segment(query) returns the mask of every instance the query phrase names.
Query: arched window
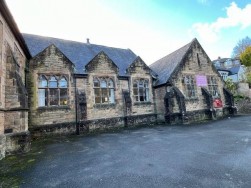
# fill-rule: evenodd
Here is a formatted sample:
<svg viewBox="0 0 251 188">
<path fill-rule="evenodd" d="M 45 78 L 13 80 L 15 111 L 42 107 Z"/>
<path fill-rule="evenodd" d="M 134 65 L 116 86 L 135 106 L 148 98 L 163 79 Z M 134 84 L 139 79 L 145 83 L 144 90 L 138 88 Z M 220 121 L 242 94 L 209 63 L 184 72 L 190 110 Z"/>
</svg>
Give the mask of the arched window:
<svg viewBox="0 0 251 188">
<path fill-rule="evenodd" d="M 40 77 L 39 75 L 38 90 L 38 106 L 47 106 L 48 104 L 48 99 L 47 101 L 48 95 L 48 89 L 47 91 L 48 86 L 48 82 L 45 76 L 41 75 Z"/>
<path fill-rule="evenodd" d="M 63 76 L 64 77 L 49 76 L 48 75 L 48 80 L 44 75 L 40 75 L 39 77 L 38 86 L 38 106 L 42 107 L 43 106 L 48 106 L 63 105 L 67 105 L 68 101 L 68 84 L 67 79 Z"/>
<path fill-rule="evenodd" d="M 58 82 L 55 76 L 52 76 L 49 80 L 49 105 L 58 105 L 59 103 L 59 92 L 57 86 L 58 88 L 58 84 L 57 84 Z"/>
<path fill-rule="evenodd" d="M 58 84 L 59 82 L 58 86 L 59 84 L 59 91 L 60 101 L 60 105 L 67 105 L 68 99 L 67 101 L 68 97 L 67 90 L 68 85 L 67 81 L 65 77 L 63 77 L 59 80 Z"/>
<path fill-rule="evenodd" d="M 133 85 L 133 93 L 135 101 L 138 102 L 149 101 L 149 89 L 148 82 L 149 84 L 148 80 L 138 79 L 140 80 L 134 80 Z"/>
<path fill-rule="evenodd" d="M 94 93 L 95 97 L 95 102 L 96 104 L 109 103 L 115 103 L 114 88 L 114 83 L 112 79 L 110 78 L 96 78 L 96 76 L 93 80 Z"/>
</svg>

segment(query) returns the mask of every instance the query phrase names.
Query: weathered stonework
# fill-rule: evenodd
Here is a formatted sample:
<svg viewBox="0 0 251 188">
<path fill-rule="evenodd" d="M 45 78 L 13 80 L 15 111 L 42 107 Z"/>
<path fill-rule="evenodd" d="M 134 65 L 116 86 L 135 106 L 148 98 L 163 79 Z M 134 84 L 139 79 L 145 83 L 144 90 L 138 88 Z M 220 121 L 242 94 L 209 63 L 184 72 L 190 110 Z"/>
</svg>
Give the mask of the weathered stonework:
<svg viewBox="0 0 251 188">
<path fill-rule="evenodd" d="M 169 123 L 186 123 L 205 120 L 210 119 L 217 119 L 232 113 L 233 102 L 229 103 L 225 93 L 223 91 L 224 83 L 221 77 L 215 69 L 207 55 L 202 48 L 199 43 L 195 39 L 191 44 L 181 61 L 177 67 L 172 73 L 167 83 L 156 87 L 155 90 L 157 110 L 158 117 L 162 118 L 165 117 L 165 120 Z M 210 76 L 215 78 L 217 83 L 218 91 L 219 96 L 216 98 L 222 101 L 223 106 L 215 108 L 213 105 L 214 98 L 212 96 L 209 92 L 209 88 L 206 86 L 199 86 L 195 81 L 195 89 L 196 97 L 192 98 L 188 98 L 186 95 L 186 89 L 184 85 L 184 76 L 189 75 L 195 79 L 197 75 L 203 76 L 207 78 Z M 178 91 L 175 94 L 175 89 Z M 178 97 L 179 94 L 182 97 Z M 171 95 L 172 91 L 174 93 Z M 227 110 L 230 110 L 228 113 Z"/>
<path fill-rule="evenodd" d="M 20 140 L 29 140 L 28 123 L 28 98 L 25 85 L 26 69 L 27 58 L 31 57 L 28 50 L 24 43 L 24 41 L 16 26 L 10 13 L 5 3 L 1 1 L 0 6 L 0 159 L 4 157 L 6 154 L 10 154 L 16 152 L 24 152 L 29 150 L 29 142 L 23 142 Z M 18 138 L 21 133 L 23 135 L 21 139 Z"/>
<path fill-rule="evenodd" d="M 196 39 L 171 55 L 170 62 L 163 62 L 168 56 L 161 59 L 161 64 L 156 68 L 162 73 L 158 76 L 154 70 L 149 68 L 141 58 L 136 56 L 130 49 L 120 49 L 52 38 L 43 37 L 26 34 L 26 43 L 16 26 L 12 17 L 4 2 L 0 6 L 0 142 L 0 159 L 11 153 L 28 151 L 30 147 L 30 132 L 37 137 L 55 134 L 81 134 L 85 133 L 145 125 L 149 126 L 161 122 L 186 124 L 192 122 L 218 118 L 236 113 L 232 94 L 224 88 L 224 84 L 220 76 L 214 68 L 210 60 Z M 185 84 L 185 79 L 187 75 L 194 78 L 199 75 L 205 78 L 210 76 L 216 79 L 219 95 L 211 96 L 208 85 L 195 85 L 195 95 L 188 97 Z M 223 106 L 214 106 L 216 97 L 221 100 Z M 33 56 L 32 59 L 26 44 L 27 43 Z"/>
<path fill-rule="evenodd" d="M 3 134 L 1 134 L 0 137 L 0 160 L 5 157 L 6 143 L 6 136 Z"/>
<path fill-rule="evenodd" d="M 53 45 L 51 45 L 42 52 L 32 59 L 30 63 L 30 73 L 28 79 L 29 104 L 29 129 L 33 130 L 33 127 L 39 126 L 40 127 L 44 125 L 46 127 L 49 125 L 59 124 L 69 122 L 75 122 L 75 88 L 73 74 L 73 66 L 71 62 Z M 68 84 L 68 96 L 69 96 L 67 105 L 63 106 L 46 106 L 38 107 L 38 79 L 39 75 L 54 76 L 63 75 L 67 78 Z"/>
</svg>

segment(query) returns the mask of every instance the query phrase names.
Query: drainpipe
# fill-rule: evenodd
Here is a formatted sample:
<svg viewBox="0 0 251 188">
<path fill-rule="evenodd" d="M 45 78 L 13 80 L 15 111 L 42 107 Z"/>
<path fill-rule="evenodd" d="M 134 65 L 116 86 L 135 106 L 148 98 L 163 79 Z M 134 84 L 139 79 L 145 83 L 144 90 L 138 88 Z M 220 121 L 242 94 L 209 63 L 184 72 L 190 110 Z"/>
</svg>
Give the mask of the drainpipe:
<svg viewBox="0 0 251 188">
<path fill-rule="evenodd" d="M 76 130 L 76 134 L 79 135 L 80 134 L 79 130 L 78 117 L 78 110 L 77 105 L 78 103 L 77 98 L 78 100 L 77 95 L 77 90 L 76 77 L 77 76 L 73 75 L 74 79 L 75 94 L 75 120 Z"/>
</svg>

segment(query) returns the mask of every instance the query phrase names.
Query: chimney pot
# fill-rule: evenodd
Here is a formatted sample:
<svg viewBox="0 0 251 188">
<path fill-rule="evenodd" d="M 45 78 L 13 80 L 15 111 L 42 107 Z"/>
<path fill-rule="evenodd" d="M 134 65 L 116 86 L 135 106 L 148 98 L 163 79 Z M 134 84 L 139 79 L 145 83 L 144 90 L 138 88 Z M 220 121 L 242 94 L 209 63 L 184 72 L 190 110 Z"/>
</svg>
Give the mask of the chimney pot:
<svg viewBox="0 0 251 188">
<path fill-rule="evenodd" d="M 88 45 L 89 43 L 90 45 L 90 39 L 88 38 L 86 40 Z"/>
</svg>

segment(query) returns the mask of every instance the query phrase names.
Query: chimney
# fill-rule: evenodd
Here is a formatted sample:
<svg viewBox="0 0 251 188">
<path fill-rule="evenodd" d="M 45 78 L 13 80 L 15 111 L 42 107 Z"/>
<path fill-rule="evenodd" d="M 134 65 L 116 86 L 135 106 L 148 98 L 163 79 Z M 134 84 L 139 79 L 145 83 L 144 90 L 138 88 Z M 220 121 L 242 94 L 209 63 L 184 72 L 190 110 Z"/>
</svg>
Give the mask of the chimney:
<svg viewBox="0 0 251 188">
<path fill-rule="evenodd" d="M 87 42 L 85 43 L 90 44 L 90 39 L 88 37 L 86 40 Z"/>
<path fill-rule="evenodd" d="M 220 55 L 219 57 L 218 55 L 218 59 L 221 59 Z"/>
</svg>

